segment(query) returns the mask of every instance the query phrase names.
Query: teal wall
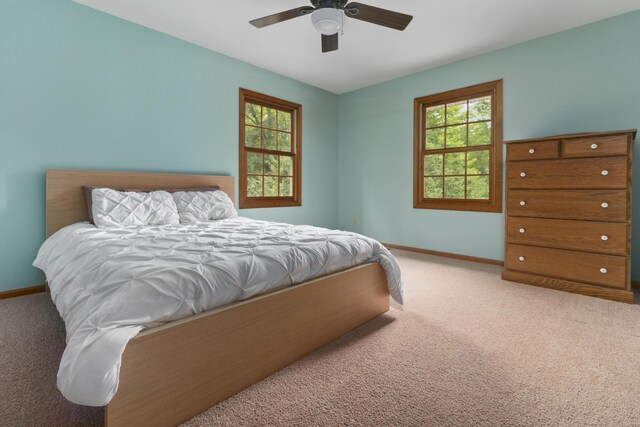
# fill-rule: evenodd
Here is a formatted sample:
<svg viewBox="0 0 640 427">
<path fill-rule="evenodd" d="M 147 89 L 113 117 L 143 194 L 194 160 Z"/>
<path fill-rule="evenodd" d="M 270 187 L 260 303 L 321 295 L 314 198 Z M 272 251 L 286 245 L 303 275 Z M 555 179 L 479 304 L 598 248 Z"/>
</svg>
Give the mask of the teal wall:
<svg viewBox="0 0 640 427">
<path fill-rule="evenodd" d="M 504 214 L 478 213 L 436 210 L 412 209 L 413 98 L 498 79 L 504 79 L 504 140 L 538 137 L 564 133 L 614 130 L 640 127 L 640 11 L 631 13 L 466 60 L 346 94 L 339 98 L 339 183 L 339 224 L 341 228 L 360 232 L 385 242 L 488 258 L 503 259 Z M 633 222 L 640 225 L 640 161 L 636 161 L 634 168 Z M 633 278 L 640 279 L 639 248 L 640 229 L 636 227 L 633 233 Z M 359 224 L 352 225 L 352 216 L 359 216 Z"/>
<path fill-rule="evenodd" d="M 62 168 L 227 174 L 238 175 L 238 87 L 244 87 L 303 104 L 303 207 L 243 211 L 243 215 L 257 218 L 332 227 L 337 226 L 337 96 L 77 4 L 69 0 L 1 0 L 0 5 L 0 291 L 43 283 L 43 275 L 30 266 L 45 235 L 45 168 Z"/>
</svg>

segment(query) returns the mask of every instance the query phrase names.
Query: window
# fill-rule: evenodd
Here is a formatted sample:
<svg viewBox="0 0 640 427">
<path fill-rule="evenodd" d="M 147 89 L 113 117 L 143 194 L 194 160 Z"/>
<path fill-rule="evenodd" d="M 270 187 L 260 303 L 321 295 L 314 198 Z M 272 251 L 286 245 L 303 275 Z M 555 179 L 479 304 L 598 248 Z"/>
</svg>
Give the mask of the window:
<svg viewBox="0 0 640 427">
<path fill-rule="evenodd" d="M 247 90 L 240 89 L 240 208 L 251 208 L 301 206 L 301 131 L 302 109 L 300 105 Z"/>
<path fill-rule="evenodd" d="M 502 212 L 502 80 L 414 99 L 414 208 L 420 208 L 496 212 Z"/>
</svg>

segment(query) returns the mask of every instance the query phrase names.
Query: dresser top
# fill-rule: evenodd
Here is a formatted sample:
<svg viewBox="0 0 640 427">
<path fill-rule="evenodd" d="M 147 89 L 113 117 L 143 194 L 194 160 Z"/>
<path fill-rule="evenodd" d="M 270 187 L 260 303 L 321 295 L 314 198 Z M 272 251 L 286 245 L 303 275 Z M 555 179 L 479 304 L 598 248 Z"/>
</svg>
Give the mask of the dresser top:
<svg viewBox="0 0 640 427">
<path fill-rule="evenodd" d="M 611 136 L 618 135 L 630 135 L 632 142 L 635 138 L 637 133 L 637 129 L 630 129 L 628 130 L 611 131 L 603 132 L 581 133 L 569 134 L 557 135 L 545 137 L 506 141 L 504 143 L 506 144 L 528 142 L 535 141 L 553 140 L 564 139 L 580 138 L 601 137 Z"/>
</svg>

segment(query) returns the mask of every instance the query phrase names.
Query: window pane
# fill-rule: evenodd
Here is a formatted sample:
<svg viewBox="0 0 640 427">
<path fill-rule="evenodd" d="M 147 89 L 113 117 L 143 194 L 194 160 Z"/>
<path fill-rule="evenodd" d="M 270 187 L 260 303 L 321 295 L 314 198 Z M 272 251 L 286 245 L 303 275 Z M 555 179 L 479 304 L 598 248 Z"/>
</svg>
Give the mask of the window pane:
<svg viewBox="0 0 640 427">
<path fill-rule="evenodd" d="M 263 107 L 262 121 L 262 125 L 264 128 L 277 129 L 277 118 L 276 116 L 278 110 L 266 107 Z"/>
<path fill-rule="evenodd" d="M 480 151 L 471 151 L 467 153 L 467 175 L 482 174 L 488 174 L 490 167 L 490 150 L 482 150 Z"/>
<path fill-rule="evenodd" d="M 279 175 L 284 176 L 292 176 L 293 169 L 292 166 L 292 158 L 288 156 L 279 156 L 280 158 L 280 166 Z"/>
<path fill-rule="evenodd" d="M 269 130 L 263 129 L 262 132 L 262 148 L 272 150 L 276 150 L 276 131 Z"/>
<path fill-rule="evenodd" d="M 247 172 L 250 174 L 257 174 L 262 175 L 263 171 L 263 155 L 259 153 L 247 153 Z"/>
<path fill-rule="evenodd" d="M 433 155 L 424 155 L 424 176 L 441 176 L 443 173 L 443 154 L 435 154 Z"/>
<path fill-rule="evenodd" d="M 439 106 L 429 107 L 426 110 L 426 127 L 429 128 L 441 126 L 445 125 L 445 113 L 444 104 Z"/>
<path fill-rule="evenodd" d="M 439 149 L 444 148 L 444 136 L 445 132 L 444 128 L 439 128 L 441 129 L 426 130 L 426 149 Z"/>
<path fill-rule="evenodd" d="M 249 176 L 247 182 L 247 197 L 262 197 L 262 176 Z"/>
<path fill-rule="evenodd" d="M 444 198 L 456 199 L 465 198 L 465 177 L 444 177 Z"/>
<path fill-rule="evenodd" d="M 460 125 L 458 126 L 447 127 L 447 134 L 446 147 L 449 148 L 463 147 L 466 146 L 467 129 L 467 125 Z"/>
<path fill-rule="evenodd" d="M 245 126 L 245 145 L 248 147 L 259 148 L 261 147 L 260 138 L 260 129 L 255 127 L 249 126 Z"/>
<path fill-rule="evenodd" d="M 282 111 L 278 111 L 278 129 L 282 131 L 286 131 L 290 132 L 291 130 L 291 113 L 286 112 Z"/>
<path fill-rule="evenodd" d="M 249 103 L 245 103 L 245 124 L 250 124 L 256 126 L 261 126 L 261 106 Z"/>
<path fill-rule="evenodd" d="M 457 124 L 462 123 L 466 123 L 467 119 L 467 100 L 449 104 L 447 104 L 447 109 L 446 113 L 447 115 L 446 119 L 447 125 Z"/>
<path fill-rule="evenodd" d="M 280 151 L 284 151 L 291 152 L 291 134 L 284 132 L 278 132 L 278 145 L 277 149 Z"/>
<path fill-rule="evenodd" d="M 278 177 L 264 177 L 264 196 L 267 197 L 274 197 L 278 196 Z"/>
<path fill-rule="evenodd" d="M 491 97 L 489 96 L 473 99 L 469 99 L 469 121 L 487 120 L 491 119 Z"/>
<path fill-rule="evenodd" d="M 414 176 L 414 194 L 418 194 L 423 198 L 414 201 L 414 208 L 437 209 L 456 209 L 474 211 L 501 212 L 501 180 L 494 175 L 503 172 L 494 166 L 501 163 L 502 155 L 501 145 L 502 131 L 502 120 L 500 115 L 494 117 L 493 113 L 502 111 L 501 80 L 458 89 L 454 91 L 423 96 L 414 100 L 414 117 L 421 120 L 414 136 L 414 163 L 422 171 Z"/>
<path fill-rule="evenodd" d="M 242 166 L 239 177 L 241 185 L 244 189 L 239 198 L 240 209 L 300 205 L 301 175 L 297 167 L 301 162 L 298 151 L 301 137 L 296 126 L 302 117 L 301 106 L 271 97 L 240 89 L 241 108 L 240 113 L 241 128 L 240 153 Z"/>
<path fill-rule="evenodd" d="M 489 199 L 489 176 L 468 176 L 467 179 L 467 199 Z"/>
<path fill-rule="evenodd" d="M 491 122 L 481 122 L 479 123 L 475 123 L 469 124 L 469 136 L 468 145 L 471 146 L 487 145 L 491 144 Z"/>
<path fill-rule="evenodd" d="M 458 153 L 449 153 L 445 154 L 444 175 L 465 175 L 465 152 L 460 152 Z"/>
<path fill-rule="evenodd" d="M 278 175 L 278 156 L 274 155 L 264 155 L 264 174 L 267 175 Z"/>
<path fill-rule="evenodd" d="M 286 177 L 280 177 L 280 184 L 279 195 L 284 197 L 288 197 L 292 196 L 292 178 Z"/>
<path fill-rule="evenodd" d="M 442 189 L 443 181 L 443 177 L 424 177 L 424 198 L 442 198 L 443 194 L 443 187 Z"/>
</svg>

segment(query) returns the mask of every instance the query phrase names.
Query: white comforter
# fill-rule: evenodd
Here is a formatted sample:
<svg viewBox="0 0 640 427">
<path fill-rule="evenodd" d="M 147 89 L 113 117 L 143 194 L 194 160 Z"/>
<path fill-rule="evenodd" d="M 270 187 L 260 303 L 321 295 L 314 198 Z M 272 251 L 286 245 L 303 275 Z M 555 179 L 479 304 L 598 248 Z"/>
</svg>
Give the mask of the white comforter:
<svg viewBox="0 0 640 427">
<path fill-rule="evenodd" d="M 168 322 L 365 263 L 378 261 L 384 268 L 392 297 L 402 303 L 402 285 L 398 266 L 393 256 L 377 241 L 355 233 L 238 218 L 196 224 L 100 229 L 86 223 L 74 224 L 61 230 L 47 240 L 40 250 L 33 265 L 45 271 L 53 300 L 66 324 L 67 344 L 58 373 L 58 387 L 67 399 L 78 404 L 97 406 L 106 405 L 117 392 L 121 355 L 128 341 L 144 329 Z"/>
</svg>

